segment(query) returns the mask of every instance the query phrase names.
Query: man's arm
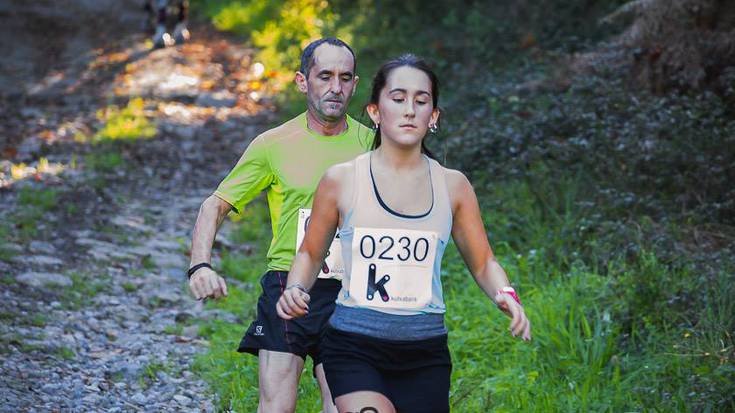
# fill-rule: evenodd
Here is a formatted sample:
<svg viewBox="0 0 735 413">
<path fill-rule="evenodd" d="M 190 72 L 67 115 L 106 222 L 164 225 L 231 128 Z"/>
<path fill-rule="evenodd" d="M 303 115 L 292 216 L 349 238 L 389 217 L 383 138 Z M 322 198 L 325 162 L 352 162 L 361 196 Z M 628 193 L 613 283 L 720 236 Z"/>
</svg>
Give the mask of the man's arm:
<svg viewBox="0 0 735 413">
<path fill-rule="evenodd" d="M 212 246 L 218 229 L 226 216 L 233 207 L 215 195 L 211 195 L 201 205 L 193 231 L 192 240 L 190 268 L 198 263 L 210 263 Z M 203 267 L 192 274 L 189 282 L 189 286 L 196 299 L 211 298 L 217 298 L 228 295 L 225 280 L 212 269 Z"/>
<path fill-rule="evenodd" d="M 218 228 L 230 210 L 240 212 L 246 204 L 271 184 L 273 178 L 268 159 L 268 148 L 263 139 L 259 136 L 252 141 L 235 166 L 220 184 L 214 194 L 207 198 L 202 204 L 193 230 L 191 254 L 191 266 L 203 263 L 210 263 L 212 247 Z M 189 285 L 192 292 L 197 299 L 210 298 L 217 298 L 228 295 L 224 279 L 211 269 L 204 267 L 197 270 L 190 278 Z"/>
</svg>

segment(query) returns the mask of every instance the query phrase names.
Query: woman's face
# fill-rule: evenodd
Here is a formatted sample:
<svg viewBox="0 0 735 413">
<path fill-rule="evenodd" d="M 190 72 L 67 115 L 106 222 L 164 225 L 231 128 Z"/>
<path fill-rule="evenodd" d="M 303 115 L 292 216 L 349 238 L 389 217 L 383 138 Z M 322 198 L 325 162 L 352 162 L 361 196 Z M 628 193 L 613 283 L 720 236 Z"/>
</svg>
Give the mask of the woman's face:
<svg viewBox="0 0 735 413">
<path fill-rule="evenodd" d="M 439 111 L 433 107 L 431 82 L 427 74 L 422 71 L 409 66 L 402 66 L 391 71 L 386 80 L 386 84 L 381 91 L 378 106 L 372 104 L 368 106 L 368 112 L 374 122 L 380 125 L 382 140 L 388 139 L 401 146 L 408 147 L 420 144 L 430 125 L 435 125 L 438 119 Z"/>
</svg>

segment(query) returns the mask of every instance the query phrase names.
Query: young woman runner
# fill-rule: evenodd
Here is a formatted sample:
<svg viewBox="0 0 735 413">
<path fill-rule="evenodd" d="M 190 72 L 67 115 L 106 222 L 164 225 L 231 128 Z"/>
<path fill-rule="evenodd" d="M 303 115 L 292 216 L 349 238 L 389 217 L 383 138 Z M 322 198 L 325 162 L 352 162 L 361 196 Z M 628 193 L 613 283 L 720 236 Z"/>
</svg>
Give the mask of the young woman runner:
<svg viewBox="0 0 735 413">
<path fill-rule="evenodd" d="M 327 170 L 316 191 L 309 228 L 291 267 L 286 287 L 277 304 L 277 313 L 287 321 L 309 313 L 309 290 L 313 284 L 338 225 L 345 269 L 337 304 L 322 342 L 325 373 L 339 412 L 448 412 L 451 365 L 443 316 L 445 310 L 440 279 L 442 255 L 451 235 L 475 280 L 488 297 L 511 318 L 510 329 L 512 335 L 531 340 L 530 324 L 518 299 L 488 243 L 475 192 L 462 172 L 445 168 L 432 159 L 423 142 L 427 131 L 435 132 L 440 114 L 437 106 L 439 90 L 437 77 L 424 61 L 412 55 L 404 55 L 383 65 L 374 78 L 368 113 L 376 127 L 373 151 Z"/>
</svg>

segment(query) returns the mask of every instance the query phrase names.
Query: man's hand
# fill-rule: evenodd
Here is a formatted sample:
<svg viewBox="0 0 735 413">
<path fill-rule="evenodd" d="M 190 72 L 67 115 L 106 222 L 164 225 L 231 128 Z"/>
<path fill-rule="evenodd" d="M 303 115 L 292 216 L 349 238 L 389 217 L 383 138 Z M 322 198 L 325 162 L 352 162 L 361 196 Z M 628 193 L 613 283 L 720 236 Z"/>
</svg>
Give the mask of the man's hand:
<svg viewBox="0 0 735 413">
<path fill-rule="evenodd" d="M 224 278 L 218 275 L 216 272 L 209 268 L 203 267 L 194 272 L 189 281 L 190 290 L 197 300 L 208 298 L 212 298 L 216 299 L 228 295 L 227 288 Z"/>
<path fill-rule="evenodd" d="M 310 300 L 309 294 L 294 286 L 292 286 L 285 289 L 276 305 L 276 309 L 279 316 L 285 320 L 289 320 L 303 316 L 308 314 L 308 304 Z"/>
<path fill-rule="evenodd" d="M 501 293 L 495 296 L 494 301 L 497 306 L 511 318 L 510 328 L 512 336 L 516 337 L 520 335 L 526 341 L 531 341 L 531 327 L 530 322 L 526 316 L 522 306 L 516 302 L 514 298 L 508 294 Z"/>
</svg>

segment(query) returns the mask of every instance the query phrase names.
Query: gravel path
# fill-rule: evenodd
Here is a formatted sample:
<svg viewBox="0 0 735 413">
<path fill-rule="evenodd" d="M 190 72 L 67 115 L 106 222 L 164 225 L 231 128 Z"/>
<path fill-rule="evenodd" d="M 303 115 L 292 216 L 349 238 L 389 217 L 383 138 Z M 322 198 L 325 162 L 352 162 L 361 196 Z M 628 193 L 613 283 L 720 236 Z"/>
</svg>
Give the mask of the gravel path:
<svg viewBox="0 0 735 413">
<path fill-rule="evenodd" d="M 207 342 L 198 336 L 196 320 L 233 317 L 217 310 L 206 310 L 188 295 L 185 274 L 191 230 L 198 208 L 255 135 L 274 120 L 261 82 L 254 82 L 250 67 L 252 51 L 206 26 L 194 24 L 192 42 L 181 47 L 149 52 L 143 35 L 131 24 L 143 18 L 135 2 L 50 1 L 14 2 L 0 6 L 0 22 L 28 32 L 16 37 L 17 51 L 0 66 L 0 84 L 9 85 L 0 96 L 0 218 L 0 360 L 0 412 L 215 412 L 216 398 L 191 369 L 196 355 L 206 350 Z M 102 126 L 98 113 L 112 104 L 123 105 L 136 96 L 144 98 L 145 116 L 157 125 L 155 138 L 102 148 L 78 141 L 79 134 L 92 134 Z M 55 190 L 57 200 L 32 222 L 33 233 L 24 233 L 29 207 L 23 191 L 38 193 Z M 108 31 L 63 30 L 100 13 L 119 24 L 106 26 Z M 122 157 L 123 165 L 101 170 L 90 165 L 89 156 L 112 151 Z M 38 53 L 38 22 L 54 21 L 54 39 L 46 38 L 51 55 Z M 8 75 L 13 66 L 25 71 L 27 58 L 40 69 Z M 109 35 L 109 41 L 89 37 L 95 34 Z M 219 238 L 227 245 L 228 225 Z"/>
</svg>

